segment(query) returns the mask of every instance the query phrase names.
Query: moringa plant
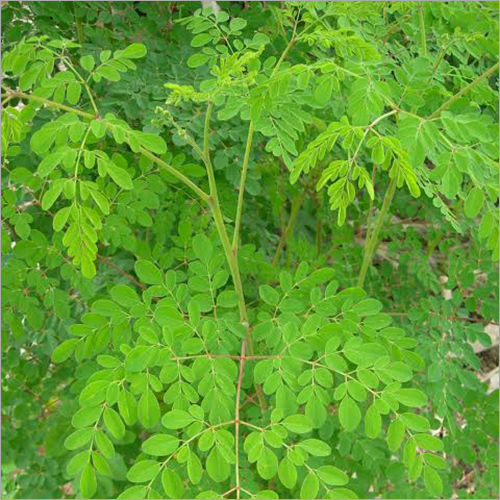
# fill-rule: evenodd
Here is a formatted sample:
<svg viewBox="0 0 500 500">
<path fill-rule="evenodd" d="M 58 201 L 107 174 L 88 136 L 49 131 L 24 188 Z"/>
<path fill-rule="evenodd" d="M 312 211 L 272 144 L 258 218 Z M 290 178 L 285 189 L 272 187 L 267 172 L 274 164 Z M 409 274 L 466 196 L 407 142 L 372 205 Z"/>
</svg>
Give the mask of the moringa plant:
<svg viewBox="0 0 500 500">
<path fill-rule="evenodd" d="M 408 482 L 422 481 L 429 495 L 441 496 L 443 488 L 439 470 L 447 468 L 442 440 L 432 432 L 425 410 L 429 397 L 414 384 L 414 376 L 426 368 L 416 343 L 363 287 L 395 196 L 404 189 L 417 199 L 424 192 L 458 232 L 466 230 L 446 200 L 458 199 L 468 219 L 482 214 L 476 237 L 498 254 L 496 150 L 493 146 L 495 97 L 484 87 L 499 68 L 495 62 L 451 95 L 444 85 L 425 94 L 419 90 L 444 62 L 433 62 L 427 55 L 424 7 L 419 10 L 424 33 L 418 55 L 398 67 L 383 55 L 382 44 L 369 42 L 358 30 L 341 25 L 337 3 L 297 2 L 275 12 L 287 42 L 281 50 L 265 30 L 246 30 L 247 20 L 202 9 L 179 21 L 192 35 L 187 67 L 203 71 L 204 79 L 195 85 L 166 81 L 168 99 L 156 107 L 153 128 L 139 131 L 116 113 L 102 111 L 97 90 L 103 82 L 118 83 L 127 72 L 137 70 L 148 50 L 138 42 L 121 49 L 74 57 L 81 45 L 69 40 L 37 36 L 24 39 L 2 57 L 2 156 L 32 195 L 32 203 L 51 218 L 52 242 L 39 235 L 39 247 L 54 255 L 53 267 L 78 268 L 85 281 L 95 278 L 99 261 L 120 268 L 104 250 L 128 239 L 126 229 L 115 224 L 114 213 L 120 209 L 146 228 L 154 223 L 147 210 L 162 206 L 169 190 L 182 193 L 177 203 L 192 203 L 211 218 L 207 228 L 194 231 L 196 211 L 186 217 L 178 229 L 178 266 L 165 260 L 161 243 L 137 250 L 132 273 L 120 272 L 127 282 L 107 283 L 51 353 L 52 364 L 75 362 L 74 405 L 70 408 L 72 429 L 60 439 L 72 453 L 65 470 L 76 482 L 79 497 L 93 497 L 114 477 L 117 463 L 127 464 L 118 498 L 355 498 L 369 493 L 357 462 L 390 453 L 405 470 Z M 368 196 L 364 250 L 356 286 L 344 287 L 330 266 L 313 269 L 304 261 L 292 272 L 275 259 L 277 281 L 252 283 L 244 255 L 247 181 L 258 148 L 285 166 L 289 179 L 306 197 L 306 182 L 326 197 L 339 227 L 348 222 L 350 210 Z M 237 202 L 232 214 L 224 204 L 215 158 L 222 152 L 214 148 L 218 127 L 234 119 L 247 129 L 240 161 Z M 4 215 L 21 241 L 38 231 L 27 212 L 7 209 Z M 28 150 L 39 162 L 35 173 L 25 169 L 15 159 Z M 475 92 L 476 102 L 468 107 L 459 103 Z M 306 52 L 300 63 L 293 62 L 294 49 Z M 170 152 L 172 142 L 185 153 Z M 24 251 L 33 255 L 39 250 L 26 246 Z M 337 96 L 346 96 L 343 108 Z"/>
</svg>

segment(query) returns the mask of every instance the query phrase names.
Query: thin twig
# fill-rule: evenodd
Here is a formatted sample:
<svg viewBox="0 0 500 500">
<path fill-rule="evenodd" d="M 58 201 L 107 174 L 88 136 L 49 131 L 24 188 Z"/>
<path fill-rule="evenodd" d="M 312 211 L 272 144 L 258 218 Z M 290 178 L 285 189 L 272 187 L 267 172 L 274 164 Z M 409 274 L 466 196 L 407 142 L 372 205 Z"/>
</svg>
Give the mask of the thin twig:
<svg viewBox="0 0 500 500">
<path fill-rule="evenodd" d="M 474 323 L 481 323 L 485 325 L 491 324 L 496 325 L 499 324 L 486 319 L 477 318 L 473 318 L 460 316 L 443 316 L 437 313 L 431 311 L 427 311 L 430 316 L 435 316 L 442 317 L 448 320 L 453 320 L 469 322 Z M 409 313 L 389 312 L 388 315 L 396 317 L 407 317 Z"/>
<path fill-rule="evenodd" d="M 245 359 L 246 342 L 247 341 L 243 340 L 241 346 L 241 353 L 239 371 L 236 394 L 235 421 L 235 473 L 236 487 L 235 485 L 237 499 L 240 499 L 240 483 L 239 460 L 239 441 L 240 419 L 240 404 L 241 390 L 243 378 Z"/>
<path fill-rule="evenodd" d="M 429 119 L 434 119 L 439 117 L 441 113 L 449 107 L 480 82 L 494 74 L 499 68 L 499 64 L 498 62 L 491 67 L 466 86 L 440 106 L 432 115 L 430 115 Z"/>
</svg>

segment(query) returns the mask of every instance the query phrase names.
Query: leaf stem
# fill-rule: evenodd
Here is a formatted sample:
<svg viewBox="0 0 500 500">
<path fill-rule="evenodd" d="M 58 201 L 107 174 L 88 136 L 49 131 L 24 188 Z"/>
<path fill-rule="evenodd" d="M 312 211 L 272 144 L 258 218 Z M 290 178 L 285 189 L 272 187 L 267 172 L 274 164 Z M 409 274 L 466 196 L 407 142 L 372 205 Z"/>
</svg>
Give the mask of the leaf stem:
<svg viewBox="0 0 500 500">
<path fill-rule="evenodd" d="M 425 57 L 427 54 L 426 32 L 425 26 L 424 9 L 424 4 L 420 2 L 419 9 L 420 30 L 421 42 L 421 55 Z"/>
<path fill-rule="evenodd" d="M 174 167 L 168 164 L 149 151 L 141 147 L 139 150 L 145 156 L 151 159 L 155 163 L 170 173 L 193 191 L 204 201 L 208 203 L 210 196 L 187 177 Z"/>
<path fill-rule="evenodd" d="M 362 264 L 357 284 L 360 288 L 363 286 L 368 268 L 372 262 L 372 258 L 378 242 L 378 237 L 388 212 L 396 189 L 397 179 L 398 175 L 396 174 L 391 180 L 387 189 L 382 206 L 374 227 L 368 239 L 366 240 Z"/>
<path fill-rule="evenodd" d="M 292 200 L 289 220 L 285 230 L 282 235 L 279 242 L 275 255 L 272 262 L 273 267 L 276 267 L 279 261 L 282 252 L 289 238 L 292 234 L 294 230 L 296 220 L 299 213 L 304 200 L 305 195 L 305 191 L 303 190 L 296 196 Z"/>
<path fill-rule="evenodd" d="M 238 500 L 240 497 L 240 483 L 239 460 L 239 441 L 240 419 L 240 403 L 241 391 L 244 369 L 245 361 L 246 341 L 243 339 L 241 346 L 239 371 L 236 394 L 235 419 L 235 466 L 236 496 Z"/>
<path fill-rule="evenodd" d="M 248 131 L 246 145 L 243 162 L 240 180 L 236 215 L 233 235 L 232 246 L 234 252 L 237 252 L 239 245 L 239 234 L 240 230 L 244 196 L 250 152 L 252 144 L 254 129 L 253 122 L 250 120 Z"/>
<path fill-rule="evenodd" d="M 13 97 L 25 98 L 37 102 L 39 102 L 49 107 L 59 109 L 76 114 L 90 120 L 97 119 L 99 115 L 94 115 L 75 108 L 46 99 L 42 97 L 37 96 L 20 91 L 15 91 L 7 87 L 2 86 L 7 93 Z"/>
<path fill-rule="evenodd" d="M 465 94 L 482 81 L 486 79 L 492 75 L 497 71 L 499 67 L 499 63 L 498 62 L 484 72 L 453 96 L 450 98 L 437 109 L 436 109 L 432 115 L 430 115 L 429 119 L 433 119 L 438 118 L 441 113 L 448 108 L 453 104 Z"/>
</svg>

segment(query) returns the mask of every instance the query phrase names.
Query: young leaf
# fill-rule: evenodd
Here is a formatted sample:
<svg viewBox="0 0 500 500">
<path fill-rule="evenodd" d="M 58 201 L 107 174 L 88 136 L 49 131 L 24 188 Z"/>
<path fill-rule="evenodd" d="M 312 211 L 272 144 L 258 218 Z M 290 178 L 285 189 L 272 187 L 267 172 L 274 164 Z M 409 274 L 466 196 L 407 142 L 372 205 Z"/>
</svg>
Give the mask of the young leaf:
<svg viewBox="0 0 500 500">
<path fill-rule="evenodd" d="M 179 440 L 173 436 L 166 434 L 155 434 L 147 439 L 142 445 L 142 450 L 146 453 L 153 456 L 164 456 L 168 455 L 172 453 L 177 449 L 179 444 Z"/>
<path fill-rule="evenodd" d="M 135 271 L 140 280 L 144 283 L 149 284 L 161 284 L 163 281 L 163 274 L 152 262 L 145 260 L 137 260 L 134 266 Z"/>
<path fill-rule="evenodd" d="M 345 396 L 339 406 L 339 413 L 338 413 L 340 422 L 343 428 L 348 431 L 352 431 L 356 429 L 360 422 L 361 418 L 361 414 L 360 410 L 358 406 L 349 396 Z"/>
</svg>

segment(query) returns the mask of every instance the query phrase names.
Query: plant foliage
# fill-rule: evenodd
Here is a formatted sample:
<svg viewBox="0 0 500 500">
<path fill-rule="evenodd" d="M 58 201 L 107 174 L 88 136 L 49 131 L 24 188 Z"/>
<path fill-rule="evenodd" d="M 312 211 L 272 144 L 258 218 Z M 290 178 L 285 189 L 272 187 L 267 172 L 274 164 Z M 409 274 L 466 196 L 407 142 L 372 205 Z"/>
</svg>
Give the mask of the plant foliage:
<svg viewBox="0 0 500 500">
<path fill-rule="evenodd" d="M 2 6 L 2 184 L 2 311 L 2 495 L 9 498 L 401 498 L 435 497 L 488 498 L 498 493 L 498 391 L 489 391 L 487 370 L 477 352 L 492 343 L 483 325 L 498 324 L 498 93 L 498 23 L 490 2 L 283 2 L 279 5 L 224 3 L 203 10 L 196 2 L 9 2 Z"/>
</svg>

